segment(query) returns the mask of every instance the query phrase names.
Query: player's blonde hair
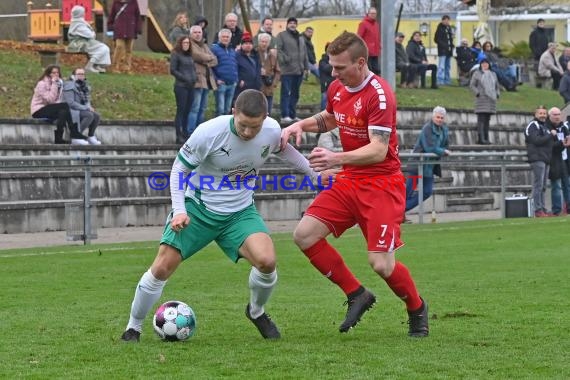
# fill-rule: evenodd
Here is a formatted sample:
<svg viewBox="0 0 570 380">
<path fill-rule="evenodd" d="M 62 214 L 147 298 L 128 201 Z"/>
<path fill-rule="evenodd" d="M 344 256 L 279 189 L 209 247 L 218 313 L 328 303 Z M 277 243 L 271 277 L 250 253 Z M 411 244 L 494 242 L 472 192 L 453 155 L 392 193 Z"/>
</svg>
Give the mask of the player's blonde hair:
<svg viewBox="0 0 570 380">
<path fill-rule="evenodd" d="M 345 31 L 337 37 L 331 42 L 326 50 L 329 55 L 338 55 L 348 50 L 350 56 L 353 63 L 357 61 L 361 57 L 368 61 L 368 49 L 363 39 L 355 33 Z"/>
</svg>

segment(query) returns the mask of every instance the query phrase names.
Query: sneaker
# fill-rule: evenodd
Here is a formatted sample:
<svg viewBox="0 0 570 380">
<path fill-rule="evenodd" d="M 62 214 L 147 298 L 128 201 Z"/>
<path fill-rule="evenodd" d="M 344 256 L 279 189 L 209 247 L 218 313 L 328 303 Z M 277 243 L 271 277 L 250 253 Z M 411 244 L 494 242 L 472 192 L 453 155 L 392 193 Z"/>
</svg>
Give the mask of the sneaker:
<svg viewBox="0 0 570 380">
<path fill-rule="evenodd" d="M 281 119 L 281 123 L 292 123 L 293 121 L 293 119 L 289 117 L 282 117 Z"/>
<path fill-rule="evenodd" d="M 408 322 L 409 326 L 409 330 L 408 335 L 411 337 L 427 337 L 429 333 L 428 318 L 428 307 L 427 302 L 420 297 L 422 301 L 422 307 L 418 311 L 412 312 L 408 311 L 409 318 Z"/>
<path fill-rule="evenodd" d="M 356 326 L 360 320 L 363 314 L 373 306 L 376 302 L 376 298 L 373 293 L 366 289 L 362 293 L 358 295 L 348 299 L 344 304 L 348 306 L 345 319 L 340 326 L 339 329 L 340 332 L 348 332 L 352 328 Z"/>
<path fill-rule="evenodd" d="M 292 119 L 294 121 L 292 122 L 297 122 L 303 120 L 301 118 L 297 117 L 296 117 Z"/>
<path fill-rule="evenodd" d="M 90 136 L 87 138 L 87 142 L 91 145 L 101 145 L 101 142 L 95 137 L 97 136 Z"/>
<path fill-rule="evenodd" d="M 140 340 L 140 335 L 141 333 L 132 328 L 127 329 L 129 330 L 124 331 L 124 332 L 121 336 L 121 340 L 125 341 L 126 342 L 139 342 Z"/>
<path fill-rule="evenodd" d="M 71 144 L 74 145 L 89 145 L 89 142 L 86 140 L 84 139 L 74 138 L 71 140 Z"/>
<path fill-rule="evenodd" d="M 245 313 L 247 318 L 254 324 L 261 334 L 265 339 L 277 339 L 281 338 L 280 332 L 275 324 L 267 314 L 263 313 L 262 315 L 255 319 L 252 318 L 249 311 L 250 307 L 249 302 L 246 307 Z"/>
</svg>

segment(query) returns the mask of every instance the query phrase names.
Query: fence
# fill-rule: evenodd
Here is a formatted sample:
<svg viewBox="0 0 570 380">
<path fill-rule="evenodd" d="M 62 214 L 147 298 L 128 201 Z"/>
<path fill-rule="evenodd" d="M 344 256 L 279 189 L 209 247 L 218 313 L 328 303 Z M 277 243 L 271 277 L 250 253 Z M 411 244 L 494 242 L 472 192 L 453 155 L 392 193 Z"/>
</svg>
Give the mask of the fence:
<svg viewBox="0 0 570 380">
<path fill-rule="evenodd" d="M 173 160 L 172 156 L 148 155 L 114 155 L 110 156 L 100 155 L 79 155 L 75 156 L 0 156 L 0 166 L 3 170 L 38 171 L 53 168 L 61 169 L 82 168 L 84 180 L 83 193 L 83 233 L 81 237 L 85 245 L 90 244 L 92 227 L 91 226 L 91 178 L 93 171 L 100 168 L 119 167 L 143 167 L 147 169 L 160 170 L 170 169 Z M 507 172 L 510 168 L 526 163 L 526 153 L 518 152 L 503 152 L 474 152 L 468 153 L 458 152 L 436 161 L 444 168 L 449 165 L 460 163 L 464 165 L 472 166 L 475 171 L 479 165 L 500 165 L 501 174 L 500 178 L 501 198 L 501 216 L 505 218 L 505 208 L 504 199 L 506 198 Z M 424 210 L 423 205 L 423 165 L 430 163 L 438 156 L 432 153 L 399 153 L 404 165 L 418 165 L 419 223 L 423 223 Z"/>
</svg>

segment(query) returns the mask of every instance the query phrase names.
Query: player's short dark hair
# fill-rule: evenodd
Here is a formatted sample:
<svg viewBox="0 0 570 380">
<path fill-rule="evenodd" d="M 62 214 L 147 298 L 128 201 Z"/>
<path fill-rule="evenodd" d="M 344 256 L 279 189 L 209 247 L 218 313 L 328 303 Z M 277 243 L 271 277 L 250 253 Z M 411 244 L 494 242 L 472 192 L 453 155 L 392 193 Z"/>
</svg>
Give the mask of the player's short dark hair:
<svg viewBox="0 0 570 380">
<path fill-rule="evenodd" d="M 355 33 L 344 31 L 330 43 L 327 49 L 327 53 L 330 55 L 338 55 L 346 51 L 348 51 L 353 63 L 359 59 L 357 58 L 363 57 L 366 61 L 368 58 L 368 49 L 363 39 Z"/>
<path fill-rule="evenodd" d="M 251 117 L 258 117 L 263 115 L 267 115 L 268 109 L 267 100 L 265 96 L 261 91 L 252 89 L 247 89 L 240 93 L 237 98 L 235 102 L 234 108 L 236 113 L 240 113 L 246 116 Z"/>
</svg>

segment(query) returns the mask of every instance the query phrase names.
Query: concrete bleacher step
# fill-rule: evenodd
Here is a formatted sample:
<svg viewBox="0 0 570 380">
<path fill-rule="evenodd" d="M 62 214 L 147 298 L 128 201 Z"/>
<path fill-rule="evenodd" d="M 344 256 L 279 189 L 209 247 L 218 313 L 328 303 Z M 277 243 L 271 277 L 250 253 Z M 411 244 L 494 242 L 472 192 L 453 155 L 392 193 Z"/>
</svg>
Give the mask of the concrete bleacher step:
<svg viewBox="0 0 570 380">
<path fill-rule="evenodd" d="M 95 198 L 91 200 L 91 206 L 92 218 L 97 228 L 128 227 L 137 226 L 159 226 L 164 224 L 166 216 L 171 208 L 171 201 L 169 196 L 157 196 L 153 197 L 127 197 L 99 199 Z M 11 233 L 56 231 L 67 230 L 65 208 L 66 204 L 80 205 L 82 201 L 76 197 L 63 200 L 52 200 L 0 202 L 0 234 Z M 298 219 L 314 197 L 314 192 L 287 192 L 267 194 L 255 194 L 256 207 L 265 220 L 289 220 Z"/>
<path fill-rule="evenodd" d="M 476 196 L 472 197 L 468 197 L 448 198 L 446 202 L 447 202 L 447 209 L 451 212 L 463 212 L 480 211 L 489 210 L 493 209 L 494 203 L 494 198 L 489 196 Z"/>
</svg>

